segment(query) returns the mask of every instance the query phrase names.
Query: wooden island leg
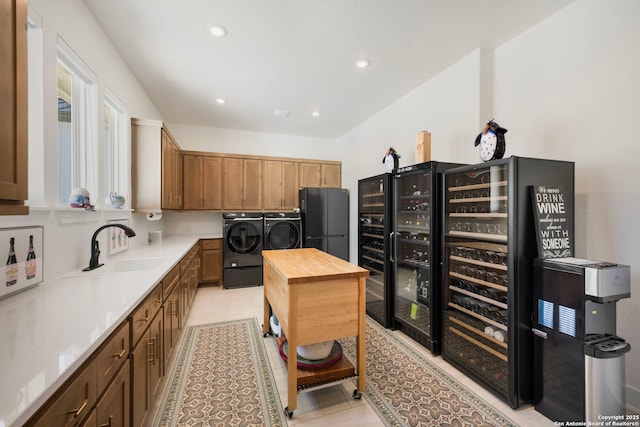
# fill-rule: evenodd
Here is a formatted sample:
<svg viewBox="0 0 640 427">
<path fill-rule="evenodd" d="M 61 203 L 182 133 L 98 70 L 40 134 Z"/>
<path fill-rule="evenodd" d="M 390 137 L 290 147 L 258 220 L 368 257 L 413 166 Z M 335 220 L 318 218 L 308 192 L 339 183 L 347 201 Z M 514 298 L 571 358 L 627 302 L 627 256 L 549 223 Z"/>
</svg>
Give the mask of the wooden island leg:
<svg viewBox="0 0 640 427">
<path fill-rule="evenodd" d="M 297 323 L 298 309 L 297 304 L 290 304 L 289 309 L 288 320 L 289 330 L 285 332 L 287 333 L 288 357 L 287 365 L 288 385 L 288 401 L 287 414 L 290 419 L 293 415 L 293 411 L 297 408 L 297 346 L 298 336 Z M 298 295 L 298 291 L 296 287 L 292 287 L 289 291 L 289 301 L 297 301 Z"/>
<path fill-rule="evenodd" d="M 268 262 L 265 262 L 263 266 L 263 295 L 264 299 L 263 306 L 264 313 L 263 324 L 263 336 L 266 337 L 270 330 L 270 306 L 269 302 L 267 298 L 268 280 Z"/>
<path fill-rule="evenodd" d="M 365 347 L 366 339 L 366 315 L 365 317 L 366 309 L 366 277 L 362 277 L 358 279 L 359 292 L 358 311 L 359 311 L 358 318 L 357 356 L 357 369 L 358 379 L 357 386 L 359 391 L 362 392 L 366 389 L 366 345 Z"/>
</svg>

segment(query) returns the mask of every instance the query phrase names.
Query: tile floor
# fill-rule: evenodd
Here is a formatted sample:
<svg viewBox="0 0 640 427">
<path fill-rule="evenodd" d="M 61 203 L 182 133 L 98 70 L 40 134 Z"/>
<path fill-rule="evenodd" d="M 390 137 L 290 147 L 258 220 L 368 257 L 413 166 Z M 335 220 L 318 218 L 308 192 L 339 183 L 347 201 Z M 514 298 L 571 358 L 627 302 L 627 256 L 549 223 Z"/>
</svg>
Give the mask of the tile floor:
<svg viewBox="0 0 640 427">
<path fill-rule="evenodd" d="M 355 384 L 343 383 L 338 386 L 298 394 L 298 406 L 292 419 L 287 420 L 288 426 L 309 427 L 364 427 L 384 426 L 374 411 L 368 404 L 366 399 L 356 400 L 351 397 Z M 223 290 L 220 286 L 200 286 L 198 290 L 191 310 L 187 319 L 187 325 L 194 325 L 252 317 L 256 317 L 262 325 L 263 307 L 263 287 L 255 287 Z M 526 406 L 517 410 L 513 410 L 501 400 L 477 384 L 440 357 L 434 357 L 424 348 L 398 331 L 393 331 L 397 336 L 409 343 L 435 364 L 454 377 L 471 390 L 521 426 L 534 426 L 538 427 L 553 426 L 554 423 L 534 410 L 533 406 Z M 278 353 L 274 338 L 266 338 L 266 344 L 283 406 L 287 406 L 286 379 L 286 368 Z"/>
</svg>

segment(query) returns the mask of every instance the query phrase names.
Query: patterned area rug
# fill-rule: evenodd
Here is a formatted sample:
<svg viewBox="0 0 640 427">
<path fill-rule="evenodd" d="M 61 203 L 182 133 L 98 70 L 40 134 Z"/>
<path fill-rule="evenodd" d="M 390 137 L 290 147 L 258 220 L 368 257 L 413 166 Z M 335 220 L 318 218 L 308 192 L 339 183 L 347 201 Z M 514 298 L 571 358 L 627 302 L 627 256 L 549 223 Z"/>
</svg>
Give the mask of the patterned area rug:
<svg viewBox="0 0 640 427">
<path fill-rule="evenodd" d="M 173 364 L 159 410 L 153 423 L 153 427 L 203 426 L 274 427 L 287 425 L 267 355 L 261 329 L 256 318 L 188 327 L 185 331 Z M 370 318 L 366 318 L 367 386 L 363 396 L 387 426 L 399 427 L 470 426 L 477 427 L 518 425 L 432 363 L 428 359 Z M 355 338 L 340 340 L 345 356 L 354 364 L 356 352 Z"/>
<path fill-rule="evenodd" d="M 256 318 L 188 327 L 178 347 L 176 356 L 159 409 L 153 427 L 196 426 L 278 427 L 287 425 L 277 391 L 267 355 L 261 330 Z"/>
<path fill-rule="evenodd" d="M 390 426 L 409 426 L 413 427 L 454 426 L 517 426 L 517 424 L 462 385 L 404 342 L 370 318 L 366 320 L 366 362 L 367 368 L 366 389 L 363 394 L 383 422 Z M 356 354 L 356 338 L 340 340 L 345 355 L 354 364 Z"/>
</svg>

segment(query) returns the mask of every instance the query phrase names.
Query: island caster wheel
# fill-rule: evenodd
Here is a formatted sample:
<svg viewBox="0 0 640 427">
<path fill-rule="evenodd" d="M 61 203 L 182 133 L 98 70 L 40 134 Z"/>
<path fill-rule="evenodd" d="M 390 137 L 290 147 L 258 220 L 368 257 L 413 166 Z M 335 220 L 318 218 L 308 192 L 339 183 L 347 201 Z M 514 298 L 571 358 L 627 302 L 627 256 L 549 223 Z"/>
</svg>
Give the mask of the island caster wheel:
<svg viewBox="0 0 640 427">
<path fill-rule="evenodd" d="M 355 389 L 353 393 L 353 398 L 357 400 L 360 400 L 362 397 L 362 393 L 357 389 Z"/>
<path fill-rule="evenodd" d="M 287 407 L 283 410 L 285 411 L 285 415 L 290 419 L 292 419 L 294 411 L 290 411 L 288 407 Z"/>
</svg>

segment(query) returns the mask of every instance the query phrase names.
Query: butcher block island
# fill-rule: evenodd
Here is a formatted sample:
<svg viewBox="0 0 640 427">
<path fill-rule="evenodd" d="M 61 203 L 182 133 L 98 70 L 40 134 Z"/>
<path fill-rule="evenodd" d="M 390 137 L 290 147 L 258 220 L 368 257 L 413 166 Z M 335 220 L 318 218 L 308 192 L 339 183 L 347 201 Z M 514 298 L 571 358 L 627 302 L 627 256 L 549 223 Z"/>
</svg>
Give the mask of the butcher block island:
<svg viewBox="0 0 640 427">
<path fill-rule="evenodd" d="M 357 340 L 357 359 L 355 369 L 345 357 L 331 367 L 315 370 L 298 369 L 296 357 L 288 357 L 287 365 L 288 377 L 288 406 L 285 410 L 290 418 L 297 406 L 297 392 L 311 386 L 322 386 L 357 376 L 357 388 L 354 392 L 354 397 L 359 398 L 365 387 L 365 306 L 367 270 L 314 248 L 302 248 L 283 250 L 266 250 L 262 252 L 264 259 L 264 316 L 263 331 L 266 336 L 270 331 L 270 307 L 278 319 L 283 335 L 287 337 L 288 355 L 296 355 L 298 346 L 306 345 L 355 336 Z"/>
</svg>

